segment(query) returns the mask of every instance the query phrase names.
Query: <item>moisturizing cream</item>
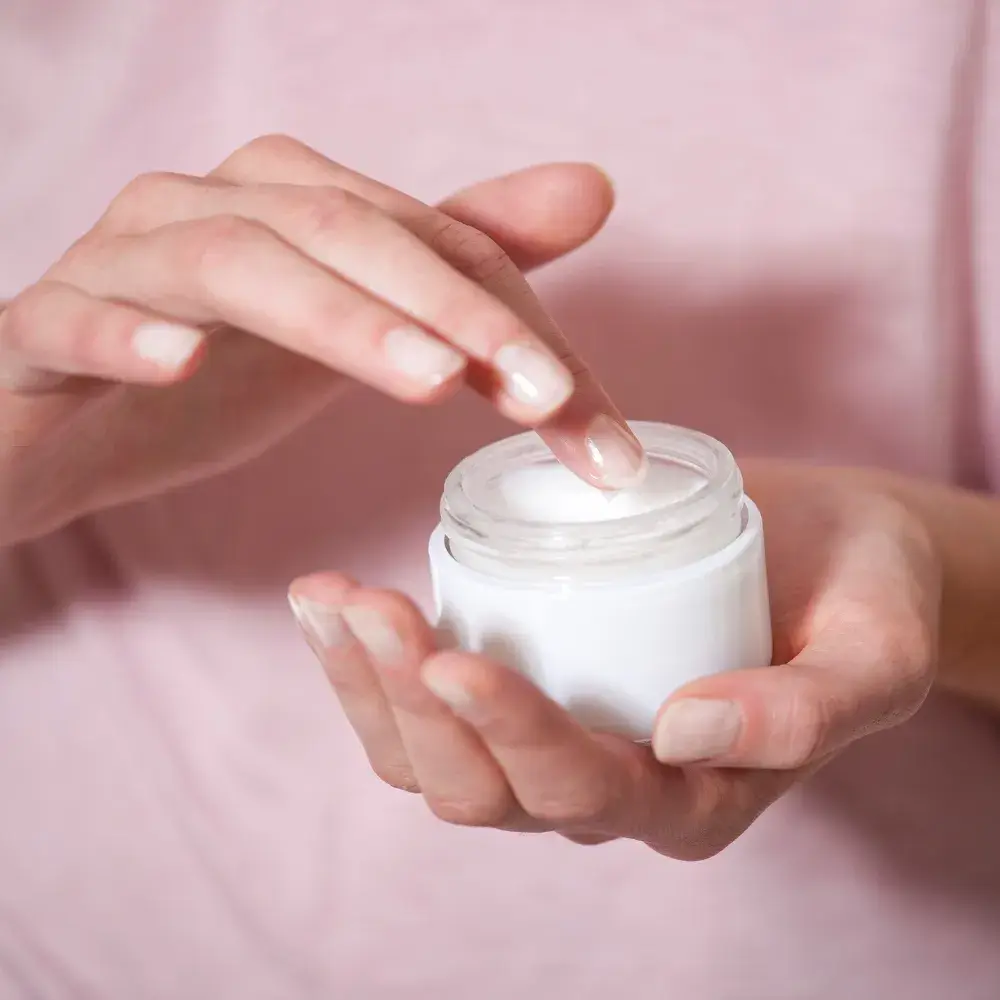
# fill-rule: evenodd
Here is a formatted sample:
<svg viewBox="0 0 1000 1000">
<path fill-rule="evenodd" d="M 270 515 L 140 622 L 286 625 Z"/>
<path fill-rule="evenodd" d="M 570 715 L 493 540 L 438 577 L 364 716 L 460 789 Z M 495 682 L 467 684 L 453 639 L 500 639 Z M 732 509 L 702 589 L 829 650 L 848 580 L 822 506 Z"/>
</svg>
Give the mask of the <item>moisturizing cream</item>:
<svg viewBox="0 0 1000 1000">
<path fill-rule="evenodd" d="M 731 669 L 768 665 L 772 654 L 761 515 L 743 491 L 741 476 L 731 452 L 707 435 L 658 423 L 632 424 L 649 457 L 649 470 L 640 488 L 612 495 L 592 488 L 561 466 L 536 434 L 524 434 L 492 444 L 462 461 L 445 481 L 440 523 L 430 541 L 430 562 L 440 629 L 458 647 L 485 654 L 522 672 L 588 726 L 642 740 L 649 739 L 658 708 L 672 692 L 695 678 Z"/>
</svg>

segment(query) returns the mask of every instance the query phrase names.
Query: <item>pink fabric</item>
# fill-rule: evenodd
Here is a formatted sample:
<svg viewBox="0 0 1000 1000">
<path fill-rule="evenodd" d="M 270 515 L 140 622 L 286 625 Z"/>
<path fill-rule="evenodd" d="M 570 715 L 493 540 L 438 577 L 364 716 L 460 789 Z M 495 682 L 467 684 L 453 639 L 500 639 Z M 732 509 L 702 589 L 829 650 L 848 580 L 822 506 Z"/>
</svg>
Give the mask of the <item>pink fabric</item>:
<svg viewBox="0 0 1000 1000">
<path fill-rule="evenodd" d="M 901 732 L 869 741 L 771 811 L 724 856 L 695 866 L 669 862 L 631 843 L 585 850 L 554 839 L 448 828 L 372 776 L 284 606 L 284 586 L 295 573 L 331 565 L 426 598 L 424 550 L 444 472 L 467 451 L 506 430 L 473 400 L 418 414 L 360 391 L 253 466 L 208 484 L 92 519 L 0 560 L 3 609 L 0 685 L 0 996 L 116 1000 L 360 998 L 650 998 L 995 998 L 1000 990 L 1000 740 L 993 724 L 953 705 L 936 704 Z M 1000 36 L 973 0 L 755 0 L 505 0 L 341 0 L 4 0 L 0 19 L 0 294 L 17 292 L 79 235 L 130 176 L 151 168 L 203 171 L 255 133 L 289 131 L 338 159 L 428 198 L 481 177 L 543 159 L 595 159 L 616 178 L 621 204 L 596 244 L 541 276 L 538 287 L 633 417 L 675 420 L 719 435 L 741 451 L 882 465 L 980 485 L 1000 484 Z"/>
</svg>

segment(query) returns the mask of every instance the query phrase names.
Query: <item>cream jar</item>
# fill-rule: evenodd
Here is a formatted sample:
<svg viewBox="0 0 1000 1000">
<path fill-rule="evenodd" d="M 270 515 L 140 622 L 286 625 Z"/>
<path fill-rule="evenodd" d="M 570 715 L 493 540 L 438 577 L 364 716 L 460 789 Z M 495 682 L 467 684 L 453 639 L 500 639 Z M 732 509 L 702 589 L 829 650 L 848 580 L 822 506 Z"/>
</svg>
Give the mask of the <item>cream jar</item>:
<svg viewBox="0 0 1000 1000">
<path fill-rule="evenodd" d="M 633 428 L 649 457 L 649 471 L 639 488 L 610 495 L 590 487 L 560 465 L 538 436 L 528 432 L 490 445 L 463 460 L 446 479 L 441 506 L 441 522 L 430 539 L 430 562 L 439 629 L 456 646 L 486 655 L 525 674 L 588 727 L 648 741 L 659 706 L 680 686 L 711 673 L 770 664 L 771 638 L 761 516 L 744 492 L 740 472 L 729 449 L 704 434 L 659 423 L 634 423 Z"/>
</svg>

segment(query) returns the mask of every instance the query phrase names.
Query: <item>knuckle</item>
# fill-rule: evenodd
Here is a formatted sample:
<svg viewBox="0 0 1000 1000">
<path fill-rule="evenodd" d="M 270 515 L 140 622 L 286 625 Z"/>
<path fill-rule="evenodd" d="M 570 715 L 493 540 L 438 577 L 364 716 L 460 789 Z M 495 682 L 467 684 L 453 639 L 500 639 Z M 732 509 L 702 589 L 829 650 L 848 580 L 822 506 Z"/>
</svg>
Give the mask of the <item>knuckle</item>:
<svg viewBox="0 0 1000 1000">
<path fill-rule="evenodd" d="M 45 275 L 46 280 L 57 281 L 72 281 L 73 277 L 87 274 L 105 249 L 110 245 L 110 240 L 101 235 L 100 227 L 96 227 L 72 244 L 53 267 Z"/>
<path fill-rule="evenodd" d="M 302 142 L 288 135 L 279 133 L 272 133 L 259 136 L 251 140 L 237 150 L 230 159 L 230 163 L 255 162 L 281 162 L 299 157 L 308 149 Z"/>
<path fill-rule="evenodd" d="M 345 657 L 332 657 L 328 656 L 323 659 L 324 672 L 337 697 L 342 703 L 355 701 L 378 706 L 382 700 L 380 691 L 374 690 L 371 679 L 358 669 L 356 664 Z"/>
<path fill-rule="evenodd" d="M 569 793 L 564 791 L 551 798 L 543 799 L 532 804 L 531 812 L 535 817 L 556 828 L 584 825 L 600 828 L 611 811 L 612 797 L 603 785 L 575 790 Z"/>
<path fill-rule="evenodd" d="M 485 828 L 501 828 L 507 825 L 515 813 L 514 803 L 511 795 L 503 790 L 498 789 L 489 794 L 482 794 L 475 798 L 456 797 L 425 794 L 425 798 L 432 813 L 438 818 L 452 825 Z"/>
<path fill-rule="evenodd" d="M 169 204 L 177 187 L 186 181 L 181 175 L 168 172 L 148 172 L 135 177 L 114 197 L 98 226 L 123 230 L 138 228 L 151 216 L 161 213 L 164 205 Z"/>
<path fill-rule="evenodd" d="M 322 235 L 364 218 L 376 211 L 373 206 L 356 195 L 341 188 L 331 186 L 321 188 L 303 189 L 290 194 L 289 207 L 300 227 L 308 235 Z"/>
<path fill-rule="evenodd" d="M 85 371 L 106 352 L 107 334 L 113 331 L 119 311 L 115 305 L 80 295 L 76 290 L 57 281 L 44 280 L 27 289 L 14 299 L 3 312 L 3 321 L 0 325 L 0 347 L 14 355 L 37 356 L 40 349 L 50 363 L 69 365 Z M 52 326 L 51 317 L 57 321 L 57 340 L 47 328 Z M 48 311 L 54 303 L 54 312 Z M 51 321 L 45 320 L 48 312 Z"/>
<path fill-rule="evenodd" d="M 445 259 L 464 275 L 481 284 L 486 283 L 514 266 L 503 248 L 488 236 L 475 228 L 451 219 L 446 219 L 431 236 L 430 246 L 440 256 Z"/>
<path fill-rule="evenodd" d="M 31 344 L 32 333 L 38 326 L 47 294 L 44 284 L 36 284 L 24 290 L 8 303 L 0 312 L 0 342 L 5 350 L 17 353 L 22 351 Z"/>
<path fill-rule="evenodd" d="M 830 730 L 831 716 L 828 700 L 812 689 L 811 684 L 801 693 L 792 697 L 784 738 L 777 754 L 781 766 L 793 770 L 804 766 L 822 753 Z"/>
<path fill-rule="evenodd" d="M 195 275 L 206 288 L 214 286 L 220 274 L 225 272 L 241 255 L 267 238 L 267 228 L 255 221 L 232 215 L 219 215 L 187 225 L 181 247 L 181 266 Z"/>
</svg>

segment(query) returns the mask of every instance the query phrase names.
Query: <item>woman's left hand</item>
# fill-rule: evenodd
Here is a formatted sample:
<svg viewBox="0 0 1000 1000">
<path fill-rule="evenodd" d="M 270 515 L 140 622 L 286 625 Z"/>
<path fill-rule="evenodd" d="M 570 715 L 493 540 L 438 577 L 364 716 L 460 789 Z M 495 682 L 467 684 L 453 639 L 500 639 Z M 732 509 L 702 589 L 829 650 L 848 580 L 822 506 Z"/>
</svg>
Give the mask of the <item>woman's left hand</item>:
<svg viewBox="0 0 1000 1000">
<path fill-rule="evenodd" d="M 775 799 L 857 738 L 905 721 L 922 704 L 934 676 L 940 584 L 938 558 L 921 522 L 864 474 L 775 464 L 746 465 L 747 490 L 763 511 L 777 666 L 737 671 L 698 680 L 673 695 L 659 712 L 651 748 L 586 730 L 522 676 L 476 655 L 435 649 L 434 631 L 408 599 L 396 593 L 363 588 L 339 574 L 322 574 L 295 581 L 292 606 L 379 778 L 398 788 L 422 794 L 433 812 L 447 822 L 522 831 L 552 830 L 583 844 L 630 837 L 661 853 L 684 860 L 706 858 L 728 845 Z"/>
</svg>

